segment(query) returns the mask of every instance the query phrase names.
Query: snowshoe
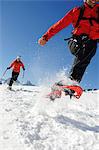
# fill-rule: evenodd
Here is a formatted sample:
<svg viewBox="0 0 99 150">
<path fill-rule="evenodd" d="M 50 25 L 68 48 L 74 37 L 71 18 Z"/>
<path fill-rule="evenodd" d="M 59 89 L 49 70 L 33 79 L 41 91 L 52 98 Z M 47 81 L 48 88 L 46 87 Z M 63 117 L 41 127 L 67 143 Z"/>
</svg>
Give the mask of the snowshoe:
<svg viewBox="0 0 99 150">
<path fill-rule="evenodd" d="M 55 100 L 57 98 L 61 98 L 62 92 L 66 93 L 65 94 L 65 95 L 69 95 L 71 99 L 73 97 L 74 97 L 78 99 L 79 99 L 83 92 L 83 90 L 80 86 L 76 85 L 62 85 L 54 84 L 54 86 L 52 88 L 52 92 L 47 95 L 47 98 L 48 96 L 51 100 Z"/>
</svg>

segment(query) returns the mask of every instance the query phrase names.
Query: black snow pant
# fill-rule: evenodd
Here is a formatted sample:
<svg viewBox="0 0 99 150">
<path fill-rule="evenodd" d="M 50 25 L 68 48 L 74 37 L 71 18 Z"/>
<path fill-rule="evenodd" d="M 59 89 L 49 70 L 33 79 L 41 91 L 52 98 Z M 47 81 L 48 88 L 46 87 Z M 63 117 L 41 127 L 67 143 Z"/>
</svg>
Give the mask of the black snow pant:
<svg viewBox="0 0 99 150">
<path fill-rule="evenodd" d="M 9 83 L 9 86 L 12 86 L 13 82 L 16 81 L 19 75 L 19 73 L 18 72 L 14 72 L 13 70 L 12 75 L 12 76 Z"/>
<path fill-rule="evenodd" d="M 94 55 L 95 55 L 97 47 L 97 41 L 95 40 L 88 40 L 85 45 L 84 47 L 81 47 L 74 60 L 74 62 L 70 71 L 70 78 L 79 82 L 80 82 L 83 76 L 85 71 L 91 60 Z"/>
</svg>

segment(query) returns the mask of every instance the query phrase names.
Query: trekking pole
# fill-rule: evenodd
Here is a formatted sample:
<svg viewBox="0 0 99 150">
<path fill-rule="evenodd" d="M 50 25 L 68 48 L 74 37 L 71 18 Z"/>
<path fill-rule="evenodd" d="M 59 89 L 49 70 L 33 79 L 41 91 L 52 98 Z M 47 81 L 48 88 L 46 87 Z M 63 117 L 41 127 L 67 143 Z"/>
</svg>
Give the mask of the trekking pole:
<svg viewBox="0 0 99 150">
<path fill-rule="evenodd" d="M 22 85 L 23 83 L 25 73 L 23 69 L 22 81 Z"/>
<path fill-rule="evenodd" d="M 23 69 L 23 74 L 22 78 L 24 79 L 25 71 Z"/>
<path fill-rule="evenodd" d="M 3 74 L 1 78 L 0 79 L 1 81 L 2 79 L 6 73 L 7 71 L 7 69 L 6 69 Z"/>
</svg>

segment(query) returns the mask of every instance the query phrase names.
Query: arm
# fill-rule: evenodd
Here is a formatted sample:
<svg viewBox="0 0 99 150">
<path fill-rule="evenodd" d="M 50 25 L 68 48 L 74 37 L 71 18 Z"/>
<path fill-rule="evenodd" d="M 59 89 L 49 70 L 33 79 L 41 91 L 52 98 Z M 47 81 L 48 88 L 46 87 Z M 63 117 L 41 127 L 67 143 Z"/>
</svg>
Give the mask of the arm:
<svg viewBox="0 0 99 150">
<path fill-rule="evenodd" d="M 9 67 L 7 67 L 7 70 L 13 67 L 15 61 L 11 63 Z"/>
<path fill-rule="evenodd" d="M 72 23 L 73 15 L 73 9 L 70 11 L 60 20 L 48 29 L 48 30 L 38 41 L 39 44 L 41 45 L 45 45 L 48 40 L 60 31 L 66 27 L 71 23 Z"/>
<path fill-rule="evenodd" d="M 21 65 L 24 71 L 25 71 L 25 68 L 23 63 L 21 61 Z"/>
</svg>

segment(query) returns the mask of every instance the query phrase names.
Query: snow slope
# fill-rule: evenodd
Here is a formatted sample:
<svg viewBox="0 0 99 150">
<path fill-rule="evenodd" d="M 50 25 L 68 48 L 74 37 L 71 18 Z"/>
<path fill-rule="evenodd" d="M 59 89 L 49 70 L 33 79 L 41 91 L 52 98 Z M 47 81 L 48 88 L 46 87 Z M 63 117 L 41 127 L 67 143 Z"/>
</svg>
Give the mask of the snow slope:
<svg viewBox="0 0 99 150">
<path fill-rule="evenodd" d="M 56 99 L 55 102 L 52 102 L 44 96 L 48 93 L 49 89 L 45 87 L 13 86 L 14 91 L 10 91 L 6 89 L 6 85 L 1 85 L 0 88 L 0 150 L 99 150 L 99 91 L 89 92 L 84 93 L 79 100 L 75 99 L 71 99 L 67 96 L 64 96 L 60 99 Z"/>
</svg>

